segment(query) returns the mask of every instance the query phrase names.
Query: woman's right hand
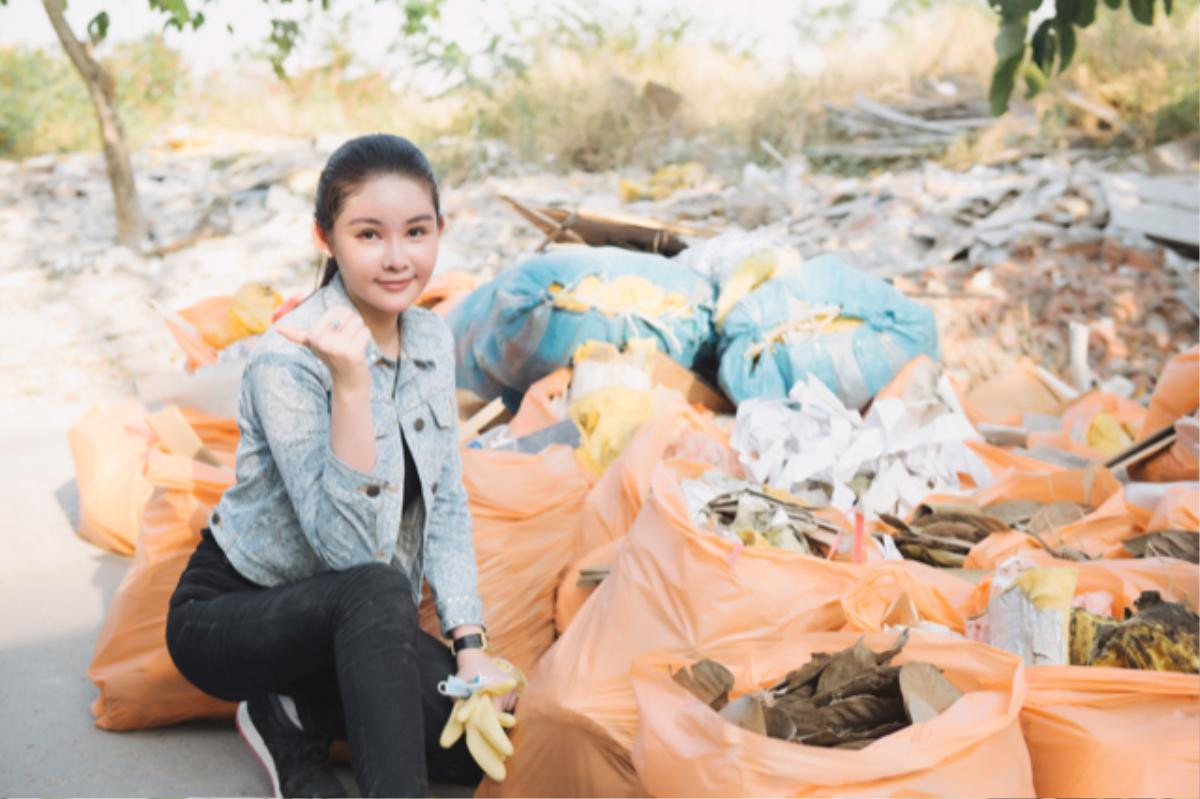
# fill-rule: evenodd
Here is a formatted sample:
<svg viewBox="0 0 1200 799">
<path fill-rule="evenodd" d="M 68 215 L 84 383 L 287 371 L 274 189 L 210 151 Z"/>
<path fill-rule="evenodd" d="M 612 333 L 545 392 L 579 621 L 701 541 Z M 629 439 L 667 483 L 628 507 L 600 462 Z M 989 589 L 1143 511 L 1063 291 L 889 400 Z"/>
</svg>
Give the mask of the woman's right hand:
<svg viewBox="0 0 1200 799">
<path fill-rule="evenodd" d="M 288 340 L 306 347 L 319 357 L 329 370 L 336 388 L 347 390 L 370 390 L 370 372 L 364 356 L 372 335 L 355 309 L 342 307 L 331 309 L 319 318 L 310 330 L 304 331 L 282 324 L 276 326 L 276 330 Z"/>
</svg>

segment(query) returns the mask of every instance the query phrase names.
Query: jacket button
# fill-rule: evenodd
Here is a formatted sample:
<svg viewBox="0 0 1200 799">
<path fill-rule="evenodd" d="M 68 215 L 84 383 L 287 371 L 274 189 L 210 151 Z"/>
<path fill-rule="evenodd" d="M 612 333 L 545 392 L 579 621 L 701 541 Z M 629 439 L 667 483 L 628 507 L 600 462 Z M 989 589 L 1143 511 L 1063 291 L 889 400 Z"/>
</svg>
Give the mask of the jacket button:
<svg viewBox="0 0 1200 799">
<path fill-rule="evenodd" d="M 417 432 L 421 432 L 424 428 L 425 424 L 423 418 L 417 418 L 414 423 L 414 428 Z"/>
<path fill-rule="evenodd" d="M 438 483 L 434 482 L 431 487 L 431 492 L 436 495 L 438 490 Z"/>
<path fill-rule="evenodd" d="M 214 512 L 212 515 L 212 523 L 219 526 L 221 524 L 219 514 Z"/>
<path fill-rule="evenodd" d="M 367 496 L 371 497 L 375 497 L 379 495 L 380 491 L 379 486 L 375 485 L 371 485 L 366 488 L 366 492 Z"/>
</svg>

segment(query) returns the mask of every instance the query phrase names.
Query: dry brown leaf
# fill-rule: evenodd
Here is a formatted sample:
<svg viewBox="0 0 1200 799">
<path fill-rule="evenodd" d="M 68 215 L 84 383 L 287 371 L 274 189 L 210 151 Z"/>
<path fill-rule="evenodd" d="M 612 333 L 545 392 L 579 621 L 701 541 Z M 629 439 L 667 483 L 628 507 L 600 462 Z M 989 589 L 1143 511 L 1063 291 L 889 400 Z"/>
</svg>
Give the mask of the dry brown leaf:
<svg viewBox="0 0 1200 799">
<path fill-rule="evenodd" d="M 1039 534 L 1047 533 L 1059 527 L 1078 521 L 1084 517 L 1089 510 L 1086 506 L 1071 502 L 1058 502 L 1045 505 L 1035 513 L 1027 523 L 1028 529 Z"/>
<path fill-rule="evenodd" d="M 818 733 L 798 742 L 808 745 L 848 749 L 862 749 L 880 738 L 902 729 L 909 724 L 905 721 L 898 721 L 884 724 L 868 730 L 848 730 L 842 731 L 824 730 Z"/>
<path fill-rule="evenodd" d="M 871 671 L 863 673 L 845 682 L 833 690 L 813 696 L 810 701 L 816 707 L 822 707 L 858 694 L 885 695 L 898 695 L 898 674 L 900 670 L 896 667 L 877 667 Z"/>
<path fill-rule="evenodd" d="M 673 675 L 673 679 L 706 704 L 719 711 L 728 702 L 728 694 L 734 683 L 733 674 L 723 665 L 710 659 L 706 659 L 693 664 L 690 668 L 686 667 L 681 669 Z"/>
<path fill-rule="evenodd" d="M 815 682 L 832 659 L 831 654 L 819 652 L 813 653 L 811 660 L 803 666 L 788 673 L 784 680 L 772 688 L 775 694 L 784 693 L 811 696 L 816 690 Z"/>
<path fill-rule="evenodd" d="M 1164 530 L 1150 533 L 1126 540 L 1123 544 L 1125 549 L 1137 558 L 1156 557 L 1169 557 L 1200 564 L 1200 532 L 1184 530 Z"/>
<path fill-rule="evenodd" d="M 791 740 L 797 733 L 797 726 L 786 711 L 776 706 L 764 705 L 763 709 L 766 733 L 770 737 L 782 740 Z"/>
<path fill-rule="evenodd" d="M 825 727 L 836 732 L 849 728 L 866 729 L 905 719 L 904 705 L 900 697 L 883 697 L 860 694 L 831 704 L 821 709 Z"/>
<path fill-rule="evenodd" d="M 876 665 L 875 653 L 866 646 L 860 636 L 853 646 L 834 654 L 819 676 L 816 688 L 816 694 L 828 692 L 864 672 L 873 670 Z"/>
<path fill-rule="evenodd" d="M 1025 524 L 1041 509 L 1042 503 L 1031 500 L 1005 500 L 986 506 L 984 510 L 990 515 L 998 519 L 1010 528 Z"/>
</svg>

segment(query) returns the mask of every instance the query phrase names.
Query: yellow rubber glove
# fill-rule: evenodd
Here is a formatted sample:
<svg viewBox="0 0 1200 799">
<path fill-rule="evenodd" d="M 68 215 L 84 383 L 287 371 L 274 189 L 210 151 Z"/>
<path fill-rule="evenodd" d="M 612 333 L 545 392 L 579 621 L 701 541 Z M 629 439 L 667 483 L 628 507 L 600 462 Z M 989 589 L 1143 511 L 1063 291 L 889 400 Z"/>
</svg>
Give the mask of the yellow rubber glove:
<svg viewBox="0 0 1200 799">
<path fill-rule="evenodd" d="M 504 761 L 513 753 L 513 747 L 503 730 L 513 728 L 516 723 L 515 715 L 496 710 L 493 698 L 524 688 L 525 676 L 507 661 L 495 660 L 496 665 L 513 675 L 512 679 L 486 684 L 475 689 L 471 696 L 457 699 L 438 742 L 442 748 L 451 748 L 465 732 L 468 750 L 484 772 L 495 781 L 502 782 L 506 776 Z"/>
</svg>

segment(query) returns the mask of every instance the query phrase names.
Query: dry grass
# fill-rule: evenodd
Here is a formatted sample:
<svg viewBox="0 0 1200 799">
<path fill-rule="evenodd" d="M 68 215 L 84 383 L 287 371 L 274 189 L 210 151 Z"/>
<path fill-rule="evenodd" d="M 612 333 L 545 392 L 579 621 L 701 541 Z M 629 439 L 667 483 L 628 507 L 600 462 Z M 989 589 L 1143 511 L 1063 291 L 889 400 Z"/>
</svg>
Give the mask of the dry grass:
<svg viewBox="0 0 1200 799">
<path fill-rule="evenodd" d="M 535 37 L 524 43 L 525 71 L 500 68 L 483 86 L 472 83 L 435 100 L 391 87 L 381 75 L 354 75 L 349 52 L 334 50 L 327 65 L 280 82 L 271 79 L 219 78 L 155 102 L 130 100 L 129 113 L 142 119 L 185 123 L 215 134 L 221 129 L 273 135 L 346 135 L 369 130 L 398 130 L 428 144 L 438 165 L 453 177 L 502 170 L 517 162 L 554 170 L 652 167 L 672 159 L 727 160 L 730 152 L 761 161 L 765 157 L 757 142 L 765 139 L 784 152 L 796 152 L 824 134 L 820 122 L 825 104 L 845 104 L 859 94 L 884 98 L 906 95 L 934 78 L 952 78 L 967 93 L 984 93 L 994 61 L 995 18 L 982 4 L 959 0 L 914 13 L 878 31 L 835 39 L 824 47 L 824 68 L 811 75 L 764 65 L 751 58 L 713 44 L 693 43 L 625 25 L 587 38 Z M 1036 113 L 1032 134 L 1053 146 L 1069 144 L 1088 123 L 1083 113 L 1064 100 L 1066 91 L 1075 91 L 1115 107 L 1125 121 L 1122 132 L 1091 130 L 1093 136 L 1107 142 L 1138 147 L 1197 131 L 1200 19 L 1195 0 L 1186 0 L 1172 18 L 1147 29 L 1134 25 L 1127 12 L 1102 9 L 1096 24 L 1082 35 L 1076 63 L 1028 108 Z M 91 109 L 55 116 L 72 122 L 60 131 L 33 106 L 10 125 L 31 127 L 41 133 L 21 136 L 17 153 L 88 146 L 76 133 Z M 679 111 L 666 119 L 642 99 L 643 88 L 649 80 L 668 86 L 683 96 Z M 950 153 L 950 159 L 967 162 L 980 158 L 983 149 L 1006 144 L 1006 127 L 993 135 L 994 142 L 966 142 Z M 4 63 L 14 70 L 30 68 L 27 60 L 0 59 L 0 85 L 4 85 Z M 59 91 L 67 105 L 87 102 L 80 91 Z M 55 86 L 68 86 L 70 71 L 56 70 Z M 151 133 L 139 123 L 133 137 L 136 145 Z M 176 71 L 176 63 L 162 58 L 150 62 Z"/>
</svg>

